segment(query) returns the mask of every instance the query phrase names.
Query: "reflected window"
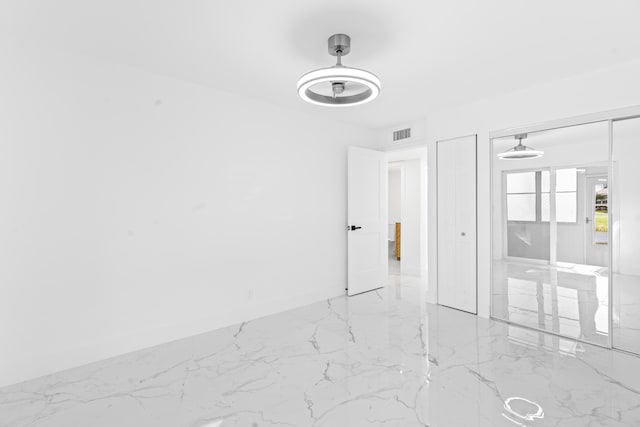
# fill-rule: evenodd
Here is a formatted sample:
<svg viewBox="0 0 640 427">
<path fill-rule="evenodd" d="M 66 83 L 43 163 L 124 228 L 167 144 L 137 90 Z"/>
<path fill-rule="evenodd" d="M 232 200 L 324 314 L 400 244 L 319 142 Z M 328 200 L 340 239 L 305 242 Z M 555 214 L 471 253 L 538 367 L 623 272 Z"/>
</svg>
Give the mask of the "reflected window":
<svg viewBox="0 0 640 427">
<path fill-rule="evenodd" d="M 506 174 L 507 194 L 507 221 L 550 222 L 551 205 L 550 201 L 551 193 L 551 181 L 550 171 L 546 170 L 539 171 L 517 172 L 510 172 Z M 556 222 L 561 223 L 577 223 L 577 180 L 578 176 L 576 167 L 575 168 L 557 169 L 555 173 L 555 193 Z"/>
<path fill-rule="evenodd" d="M 595 184 L 593 184 L 592 200 L 593 206 L 593 244 L 608 244 L 609 219 L 608 210 L 608 184 L 606 178 L 599 178 Z"/>
<path fill-rule="evenodd" d="M 572 223 L 577 223 L 577 169 L 572 168 L 570 169 L 558 169 L 556 172 L 556 218 L 557 222 Z"/>
<path fill-rule="evenodd" d="M 541 171 L 541 221 L 546 222 L 550 221 L 550 172 L 545 170 L 546 171 Z"/>
<path fill-rule="evenodd" d="M 556 182 L 556 221 L 559 223 L 577 223 L 577 180 L 578 176 L 576 167 L 567 169 L 557 169 L 555 174 Z M 541 219 L 544 223 L 550 221 L 550 175 L 549 171 L 542 171 L 541 190 Z"/>
<path fill-rule="evenodd" d="M 509 221 L 537 221 L 536 186 L 536 171 L 528 172 L 508 173 L 506 177 L 507 185 L 507 216 Z"/>
</svg>

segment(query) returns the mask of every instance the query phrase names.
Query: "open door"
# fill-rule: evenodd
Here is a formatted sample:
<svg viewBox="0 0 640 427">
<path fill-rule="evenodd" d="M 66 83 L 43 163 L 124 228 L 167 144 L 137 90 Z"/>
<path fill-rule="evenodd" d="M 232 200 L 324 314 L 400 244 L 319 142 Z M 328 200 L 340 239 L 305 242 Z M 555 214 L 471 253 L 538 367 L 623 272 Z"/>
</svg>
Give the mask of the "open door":
<svg viewBox="0 0 640 427">
<path fill-rule="evenodd" d="M 357 147 L 349 147 L 348 156 L 348 281 L 347 292 L 349 296 L 376 289 L 385 286 L 388 274 L 387 213 L 387 166 L 385 154 L 381 152 Z"/>
</svg>

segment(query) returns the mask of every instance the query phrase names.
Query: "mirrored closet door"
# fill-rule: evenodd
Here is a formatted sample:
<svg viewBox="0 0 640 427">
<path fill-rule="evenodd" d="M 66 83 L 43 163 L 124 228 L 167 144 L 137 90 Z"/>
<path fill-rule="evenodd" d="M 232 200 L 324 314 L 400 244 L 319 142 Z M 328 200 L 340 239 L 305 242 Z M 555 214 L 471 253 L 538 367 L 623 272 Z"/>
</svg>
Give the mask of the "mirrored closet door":
<svg viewBox="0 0 640 427">
<path fill-rule="evenodd" d="M 640 354 L 640 117 L 612 122 L 612 197 L 613 243 L 612 247 L 613 341 L 613 347 L 625 351 Z"/>
<path fill-rule="evenodd" d="M 610 254 L 609 169 L 609 121 L 501 137 L 492 141 L 492 317 L 520 325 L 603 346 L 610 346 L 609 278 Z"/>
</svg>

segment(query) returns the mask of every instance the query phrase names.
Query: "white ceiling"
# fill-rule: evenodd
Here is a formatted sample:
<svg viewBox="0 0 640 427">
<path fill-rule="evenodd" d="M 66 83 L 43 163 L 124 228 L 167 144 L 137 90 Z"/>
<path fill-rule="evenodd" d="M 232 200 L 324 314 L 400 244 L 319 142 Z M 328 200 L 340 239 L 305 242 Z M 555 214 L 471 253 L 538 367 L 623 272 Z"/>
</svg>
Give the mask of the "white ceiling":
<svg viewBox="0 0 640 427">
<path fill-rule="evenodd" d="M 280 105 L 360 125 L 381 128 L 424 117 L 430 111 L 631 60 L 640 57 L 640 3 L 636 0 L 565 0 L 561 1 L 487 0 L 405 0 L 385 1 L 363 0 L 101 0 L 68 0 L 46 1 L 4 0 L 0 6 L 0 36 L 13 42 L 41 44 L 45 47 L 63 48 L 198 83 L 239 93 Z M 369 69 L 380 77 L 383 85 L 380 97 L 372 103 L 358 107 L 334 109 L 309 105 L 298 99 L 295 88 L 296 80 L 303 72 L 334 64 L 326 49 L 326 38 L 337 31 L 352 36 L 352 53 L 343 60 L 346 65 Z"/>
</svg>

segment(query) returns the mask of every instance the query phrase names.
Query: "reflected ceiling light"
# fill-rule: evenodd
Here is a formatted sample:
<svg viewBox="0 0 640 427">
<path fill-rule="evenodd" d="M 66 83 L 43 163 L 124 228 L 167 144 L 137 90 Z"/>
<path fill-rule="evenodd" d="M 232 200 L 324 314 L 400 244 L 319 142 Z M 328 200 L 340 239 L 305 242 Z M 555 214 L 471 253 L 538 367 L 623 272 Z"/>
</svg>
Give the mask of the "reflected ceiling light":
<svg viewBox="0 0 640 427">
<path fill-rule="evenodd" d="M 337 62 L 334 66 L 320 69 L 306 73 L 298 80 L 297 87 L 299 96 L 304 100 L 313 104 L 327 106 L 338 107 L 353 106 L 363 104 L 376 98 L 380 92 L 381 83 L 378 77 L 369 71 L 349 67 L 342 65 L 341 58 L 350 53 L 350 36 L 343 34 L 335 34 L 328 39 L 328 50 L 330 55 L 337 57 Z"/>
<path fill-rule="evenodd" d="M 522 144 L 523 139 L 527 138 L 527 133 L 515 135 L 515 139 L 518 139 L 518 144 L 514 147 L 508 150 L 497 155 L 498 158 L 503 159 L 528 159 L 542 157 L 544 153 L 543 151 L 533 149 Z"/>
<path fill-rule="evenodd" d="M 504 409 L 514 416 L 522 420 L 529 421 L 533 421 L 536 419 L 544 419 L 544 412 L 542 407 L 537 403 L 528 399 L 520 397 L 510 397 L 504 401 Z M 534 413 L 530 411 L 524 414 L 520 412 L 515 410 L 512 406 L 512 402 L 519 402 L 520 405 L 523 405 L 523 409 L 529 406 L 529 410 L 536 408 Z M 523 424 L 515 421 L 503 413 L 503 415 L 511 421 L 519 425 L 523 426 Z"/>
</svg>

